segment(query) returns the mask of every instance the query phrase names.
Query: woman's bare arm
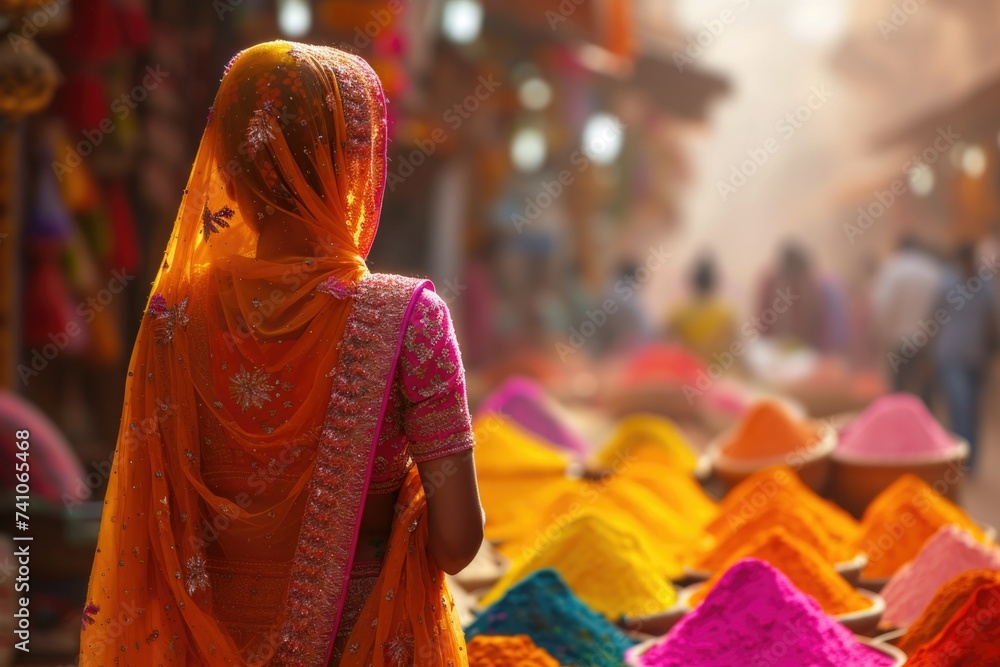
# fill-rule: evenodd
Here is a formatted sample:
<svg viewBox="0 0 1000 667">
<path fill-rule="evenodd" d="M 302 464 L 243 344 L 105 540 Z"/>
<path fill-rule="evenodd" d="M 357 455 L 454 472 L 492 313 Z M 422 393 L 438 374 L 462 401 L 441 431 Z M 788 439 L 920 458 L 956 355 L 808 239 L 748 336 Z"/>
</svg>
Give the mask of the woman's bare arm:
<svg viewBox="0 0 1000 667">
<path fill-rule="evenodd" d="M 429 528 L 429 548 L 431 556 L 442 570 L 449 574 L 455 574 L 463 569 L 473 560 L 483 541 L 485 518 L 479 495 L 473 454 L 472 450 L 463 452 L 419 463 L 418 468 L 427 499 Z"/>
</svg>

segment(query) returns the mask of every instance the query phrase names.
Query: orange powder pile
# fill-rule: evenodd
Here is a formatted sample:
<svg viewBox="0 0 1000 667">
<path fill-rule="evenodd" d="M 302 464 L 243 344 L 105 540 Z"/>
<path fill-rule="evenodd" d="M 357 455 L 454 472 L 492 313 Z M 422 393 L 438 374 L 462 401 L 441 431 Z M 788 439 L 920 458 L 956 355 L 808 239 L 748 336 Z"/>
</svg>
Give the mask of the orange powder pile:
<svg viewBox="0 0 1000 667">
<path fill-rule="evenodd" d="M 942 526 L 953 525 L 967 531 L 977 540 L 984 543 L 988 541 L 982 531 L 961 509 L 939 494 L 924 481 L 912 475 L 904 475 L 874 499 L 864 513 L 856 546 L 868 554 L 869 562 L 862 575 L 867 578 L 891 577 L 900 567 L 914 558 L 926 543 Z"/>
<path fill-rule="evenodd" d="M 748 543 L 760 535 L 775 527 L 782 528 L 814 549 L 828 564 L 833 565 L 850 560 L 859 553 L 846 544 L 839 542 L 827 532 L 825 526 L 809 513 L 798 506 L 787 503 L 773 503 L 756 512 L 745 522 L 724 534 L 713 549 L 702 557 L 696 564 L 697 569 L 713 572 L 717 571 L 735 553 Z"/>
<path fill-rule="evenodd" d="M 739 532 L 759 515 L 769 508 L 776 508 L 799 515 L 805 520 L 815 525 L 822 526 L 829 539 L 847 552 L 856 552 L 855 545 L 859 528 L 858 523 L 846 512 L 839 507 L 823 499 L 802 483 L 793 469 L 787 466 L 774 466 L 758 472 L 744 480 L 731 490 L 719 505 L 716 517 L 706 528 L 706 532 L 721 541 L 734 532 Z"/>
<path fill-rule="evenodd" d="M 953 578 L 940 588 L 917 621 L 907 629 L 906 633 L 896 646 L 908 654 L 912 654 L 916 649 L 932 640 L 967 602 L 971 596 L 979 587 L 994 584 L 1000 584 L 1000 571 L 986 570 L 970 570 Z"/>
<path fill-rule="evenodd" d="M 722 577 L 728 569 L 743 559 L 752 558 L 766 562 L 784 574 L 802 592 L 813 597 L 827 614 L 838 615 L 859 611 L 871 607 L 871 602 L 859 593 L 831 567 L 819 553 L 803 541 L 798 539 L 782 528 L 776 527 L 761 534 L 738 551 L 691 597 L 691 605 L 699 604 Z"/>
<path fill-rule="evenodd" d="M 730 458 L 743 460 L 778 457 L 800 451 L 815 445 L 820 439 L 820 432 L 815 424 L 796 420 L 786 409 L 774 402 L 766 401 L 753 406 L 740 423 L 736 431 L 726 441 L 722 447 L 723 454 Z"/>
<path fill-rule="evenodd" d="M 528 635 L 498 636 L 477 635 L 467 644 L 469 667 L 510 667 L 516 665 L 520 667 L 560 667 L 558 662 L 548 653 L 535 645 Z"/>
</svg>

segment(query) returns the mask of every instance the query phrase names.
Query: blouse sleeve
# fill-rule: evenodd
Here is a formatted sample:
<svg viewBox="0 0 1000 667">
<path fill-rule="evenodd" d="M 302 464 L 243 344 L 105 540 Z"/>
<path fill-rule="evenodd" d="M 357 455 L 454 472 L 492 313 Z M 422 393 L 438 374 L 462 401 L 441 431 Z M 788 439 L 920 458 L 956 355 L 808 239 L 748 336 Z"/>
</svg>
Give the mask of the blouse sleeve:
<svg viewBox="0 0 1000 667">
<path fill-rule="evenodd" d="M 448 308 L 442 299 L 430 289 L 424 289 L 418 297 L 406 328 L 400 362 L 400 378 L 405 402 L 403 422 L 413 460 L 419 463 L 468 450 L 474 446 L 473 435 L 466 391 L 464 369 Z"/>
</svg>

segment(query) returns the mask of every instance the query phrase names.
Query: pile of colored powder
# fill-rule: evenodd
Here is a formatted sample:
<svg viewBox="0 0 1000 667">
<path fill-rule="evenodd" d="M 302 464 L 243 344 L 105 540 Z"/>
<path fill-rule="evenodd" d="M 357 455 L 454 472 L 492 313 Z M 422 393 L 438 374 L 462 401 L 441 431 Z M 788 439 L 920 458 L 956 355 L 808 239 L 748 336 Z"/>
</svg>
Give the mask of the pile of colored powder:
<svg viewBox="0 0 1000 667">
<path fill-rule="evenodd" d="M 961 509 L 939 494 L 924 481 L 912 475 L 904 475 L 873 500 L 863 515 L 857 546 L 868 554 L 869 562 L 862 574 L 867 578 L 889 578 L 906 563 L 915 558 L 926 542 L 943 526 L 954 525 L 967 531 L 979 542 L 988 543 L 982 531 Z"/>
<path fill-rule="evenodd" d="M 696 529 L 699 534 L 703 532 L 704 527 L 716 518 L 718 511 L 716 503 L 707 494 L 701 485 L 689 473 L 646 460 L 640 456 L 639 461 L 624 468 L 606 483 L 604 487 L 614 491 L 628 487 L 640 489 L 652 494 L 656 502 L 669 509 L 688 526 L 685 534 L 690 534 L 692 529 Z"/>
<path fill-rule="evenodd" d="M 466 630 L 466 637 L 471 640 L 480 635 L 528 635 L 536 645 L 542 648 L 563 665 L 586 665 L 590 667 L 620 667 L 625 651 L 635 643 L 603 616 L 588 608 L 569 588 L 556 571 L 547 568 L 534 573 L 509 590 L 495 603 L 486 609 Z"/>
<path fill-rule="evenodd" d="M 645 347 L 637 352 L 627 361 L 623 371 L 621 381 L 623 385 L 628 387 L 658 385 L 693 385 L 705 374 L 705 365 L 697 355 L 682 346 L 658 343 Z"/>
<path fill-rule="evenodd" d="M 744 667 L 760 665 L 776 667 L 892 667 L 893 659 L 859 644 L 849 630 L 823 612 L 813 599 L 800 592 L 783 574 L 761 561 L 749 559 L 732 566 L 699 607 L 686 616 L 661 640 L 648 649 L 638 660 L 640 667 Z"/>
<path fill-rule="evenodd" d="M 634 483 L 612 480 L 598 484 L 580 484 L 579 488 L 566 492 L 549 503 L 533 509 L 524 520 L 533 522 L 530 527 L 499 546 L 500 552 L 514 561 L 522 561 L 547 548 L 568 524 L 587 513 L 593 514 L 645 544 L 645 551 L 654 555 L 655 571 L 664 578 L 677 578 L 683 575 L 683 554 L 708 540 L 697 527 L 689 525 L 681 513 L 662 505 L 651 491 Z"/>
<path fill-rule="evenodd" d="M 537 647 L 530 637 L 525 635 L 509 636 L 495 636 L 479 635 L 470 641 L 467 646 L 469 667 L 509 667 L 515 665 L 522 667 L 559 667 L 559 663 L 543 649 Z"/>
<path fill-rule="evenodd" d="M 802 592 L 814 598 L 825 612 L 831 615 L 839 615 L 860 611 L 870 607 L 871 603 L 829 565 L 820 554 L 807 544 L 780 527 L 774 527 L 759 535 L 730 557 L 708 581 L 692 595 L 690 601 L 692 605 L 700 604 L 725 577 L 729 569 L 742 560 L 749 558 L 765 562 L 780 571 Z"/>
<path fill-rule="evenodd" d="M 798 420 L 779 404 L 772 401 L 763 401 L 753 406 L 742 419 L 734 432 L 723 442 L 721 451 L 727 458 L 739 460 L 766 459 L 804 452 L 817 445 L 821 439 L 820 428 L 815 424 Z"/>
<path fill-rule="evenodd" d="M 882 618 L 883 622 L 899 627 L 906 627 L 912 624 L 924 611 L 937 591 L 952 577 L 970 570 L 1000 570 L 1000 549 L 977 542 L 970 534 L 955 526 L 944 526 L 922 548 L 916 558 L 900 568 L 881 591 L 887 605 Z"/>
<path fill-rule="evenodd" d="M 951 618 L 963 607 L 977 589 L 984 585 L 1000 584 L 1000 571 L 984 570 L 975 570 L 962 573 L 952 579 L 939 589 L 918 620 L 907 629 L 897 646 L 907 654 L 911 654 L 938 635 Z"/>
<path fill-rule="evenodd" d="M 755 538 L 773 528 L 780 527 L 812 547 L 828 564 L 835 565 L 852 559 L 860 553 L 846 544 L 836 541 L 826 530 L 825 526 L 796 506 L 787 504 L 767 504 L 764 508 L 753 514 L 744 522 L 740 522 L 722 537 L 711 551 L 698 560 L 695 568 L 714 573 L 738 551 Z"/>
<path fill-rule="evenodd" d="M 907 667 L 993 667 L 1000 664 L 1000 583 L 980 586 L 934 638 L 916 650 L 907 661 Z"/>
<path fill-rule="evenodd" d="M 600 515 L 588 512 L 567 524 L 538 550 L 515 562 L 495 586 L 480 602 L 484 605 L 492 604 L 513 586 L 533 572 L 547 568 L 555 569 L 578 597 L 592 609 L 609 617 L 648 615 L 664 611 L 676 603 L 676 590 L 657 572 L 656 559 L 644 540 Z"/>
<path fill-rule="evenodd" d="M 491 412 L 474 420 L 473 427 L 476 442 L 475 457 L 479 487 L 483 505 L 490 518 L 486 528 L 486 537 L 492 541 L 502 542 L 529 530 L 536 521 L 535 515 L 539 507 L 544 507 L 562 494 L 582 487 L 583 481 L 566 478 L 566 468 L 570 461 L 569 457 L 547 445 L 506 417 Z"/>
<path fill-rule="evenodd" d="M 687 472 L 693 472 L 697 464 L 696 453 L 683 434 L 671 420 L 653 415 L 635 414 L 622 419 L 598 455 L 597 462 L 608 469 L 618 469 L 638 464 L 639 457 L 659 462 Z"/>
<path fill-rule="evenodd" d="M 822 526 L 831 540 L 852 552 L 857 552 L 855 545 L 859 528 L 858 523 L 844 510 L 817 495 L 802 482 L 789 466 L 775 466 L 757 472 L 741 482 L 728 493 L 718 507 L 717 518 L 705 527 L 708 533 L 719 539 L 739 530 L 768 507 L 780 507 L 802 516 L 804 520 Z"/>
<path fill-rule="evenodd" d="M 837 452 L 848 455 L 852 458 L 866 460 L 905 460 L 911 458 L 945 454 L 955 451 L 957 444 L 934 418 L 919 398 L 909 394 L 898 393 L 881 397 L 874 402 L 840 433 Z"/>
<path fill-rule="evenodd" d="M 477 410 L 477 414 L 499 413 L 507 416 L 528 431 L 536 435 L 543 441 L 578 454 L 586 454 L 589 449 L 585 440 L 548 407 L 546 395 L 542 388 L 532 380 L 524 377 L 516 376 L 507 380 L 482 402 Z"/>
</svg>

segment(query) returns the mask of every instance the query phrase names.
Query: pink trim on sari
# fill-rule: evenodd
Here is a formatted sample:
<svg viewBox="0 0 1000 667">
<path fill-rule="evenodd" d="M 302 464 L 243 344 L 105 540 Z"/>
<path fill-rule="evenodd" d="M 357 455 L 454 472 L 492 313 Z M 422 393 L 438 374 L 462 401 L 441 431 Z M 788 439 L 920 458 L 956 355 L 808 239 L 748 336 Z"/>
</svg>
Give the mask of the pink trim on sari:
<svg viewBox="0 0 1000 667">
<path fill-rule="evenodd" d="M 275 658 L 274 665 L 325 665 L 331 656 L 343 609 L 361 518 L 371 476 L 377 443 L 402 346 L 408 319 L 418 295 L 431 284 L 425 280 L 374 273 L 360 282 L 340 348 L 340 361 L 335 372 L 332 393 L 320 442 L 292 570 L 280 643 Z"/>
</svg>

